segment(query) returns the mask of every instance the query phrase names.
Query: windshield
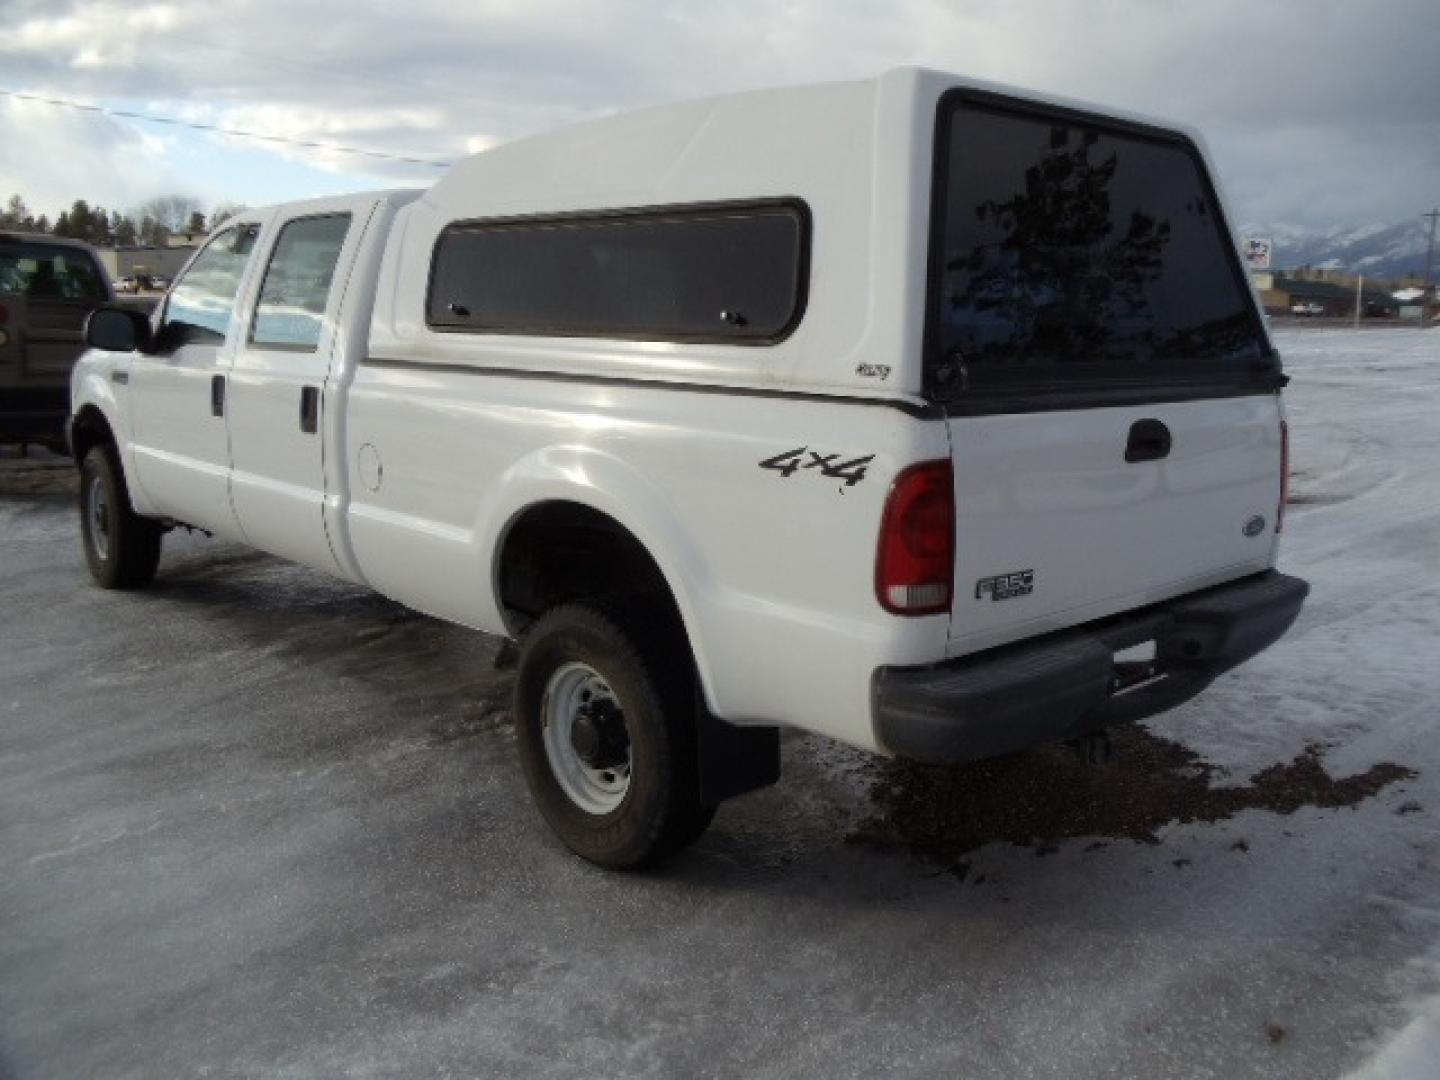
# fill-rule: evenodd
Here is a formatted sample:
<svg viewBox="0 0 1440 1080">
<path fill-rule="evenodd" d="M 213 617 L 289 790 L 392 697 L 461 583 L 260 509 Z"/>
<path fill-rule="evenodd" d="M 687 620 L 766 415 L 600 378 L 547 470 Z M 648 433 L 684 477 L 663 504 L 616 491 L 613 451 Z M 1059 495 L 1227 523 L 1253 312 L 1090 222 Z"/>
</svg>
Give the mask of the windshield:
<svg viewBox="0 0 1440 1080">
<path fill-rule="evenodd" d="M 1173 378 L 1192 379 L 1272 368 L 1269 347 L 1199 157 L 1187 140 L 1086 117 L 952 97 L 941 106 L 937 156 L 936 222 L 928 390 L 950 398 L 965 390 L 1046 388 Z"/>
<path fill-rule="evenodd" d="M 6 243 L 0 246 L 0 292 L 37 299 L 56 299 L 101 302 L 107 299 L 94 262 L 84 251 L 72 248 L 28 243 Z"/>
</svg>

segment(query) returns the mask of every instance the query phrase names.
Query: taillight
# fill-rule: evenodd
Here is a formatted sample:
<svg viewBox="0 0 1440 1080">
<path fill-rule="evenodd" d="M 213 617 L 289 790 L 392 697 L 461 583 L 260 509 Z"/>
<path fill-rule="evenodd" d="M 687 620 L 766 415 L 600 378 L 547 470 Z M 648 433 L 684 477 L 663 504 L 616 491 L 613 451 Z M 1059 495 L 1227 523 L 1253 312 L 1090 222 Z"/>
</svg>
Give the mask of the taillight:
<svg viewBox="0 0 1440 1080">
<path fill-rule="evenodd" d="M 903 470 L 893 482 L 884 511 L 879 538 L 876 577 L 876 595 L 882 607 L 893 614 L 912 616 L 949 612 L 953 587 L 955 533 L 954 486 L 950 460 L 922 463 Z"/>
<path fill-rule="evenodd" d="M 1280 426 L 1281 438 L 1281 486 L 1279 506 L 1277 510 L 1275 530 L 1277 534 L 1282 530 L 1286 505 L 1288 501 L 1289 481 L 1289 452 L 1288 425 L 1285 420 L 1281 420 Z"/>
</svg>

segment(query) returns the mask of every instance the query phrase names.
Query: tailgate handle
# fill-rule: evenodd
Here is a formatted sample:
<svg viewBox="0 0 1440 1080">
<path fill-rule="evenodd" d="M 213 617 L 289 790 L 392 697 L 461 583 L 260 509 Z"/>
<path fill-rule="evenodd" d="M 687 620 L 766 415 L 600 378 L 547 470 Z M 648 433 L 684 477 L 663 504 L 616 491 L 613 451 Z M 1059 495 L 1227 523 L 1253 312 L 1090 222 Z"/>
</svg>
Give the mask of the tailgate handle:
<svg viewBox="0 0 1440 1080">
<path fill-rule="evenodd" d="M 1134 423 L 1131 427 L 1125 452 L 1125 461 L 1132 463 L 1163 459 L 1170 451 L 1172 443 L 1171 433 L 1164 423 L 1155 419 L 1142 419 Z"/>
</svg>

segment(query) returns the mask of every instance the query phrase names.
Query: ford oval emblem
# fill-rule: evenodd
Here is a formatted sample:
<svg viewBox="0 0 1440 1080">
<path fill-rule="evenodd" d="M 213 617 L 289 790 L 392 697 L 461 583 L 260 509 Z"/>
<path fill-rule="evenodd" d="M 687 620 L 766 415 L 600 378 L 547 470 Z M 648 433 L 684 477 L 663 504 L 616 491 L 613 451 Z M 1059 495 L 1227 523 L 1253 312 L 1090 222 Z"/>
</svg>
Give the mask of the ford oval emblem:
<svg viewBox="0 0 1440 1080">
<path fill-rule="evenodd" d="M 1265 529 L 1266 523 L 1265 518 L 1260 515 L 1255 515 L 1246 522 L 1243 527 L 1243 534 L 1247 537 L 1253 537 L 1257 536 Z"/>
</svg>

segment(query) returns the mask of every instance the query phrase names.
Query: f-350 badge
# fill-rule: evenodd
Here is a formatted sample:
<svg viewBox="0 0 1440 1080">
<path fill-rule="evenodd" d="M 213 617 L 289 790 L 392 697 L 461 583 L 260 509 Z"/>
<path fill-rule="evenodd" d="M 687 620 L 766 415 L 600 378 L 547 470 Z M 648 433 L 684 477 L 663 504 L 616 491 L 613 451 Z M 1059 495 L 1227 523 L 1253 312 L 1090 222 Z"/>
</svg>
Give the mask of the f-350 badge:
<svg viewBox="0 0 1440 1080">
<path fill-rule="evenodd" d="M 975 586 L 974 598 L 979 600 L 988 595 L 992 601 L 1000 601 L 1031 594 L 1034 587 L 1034 572 L 1032 568 L 980 579 Z"/>
</svg>

